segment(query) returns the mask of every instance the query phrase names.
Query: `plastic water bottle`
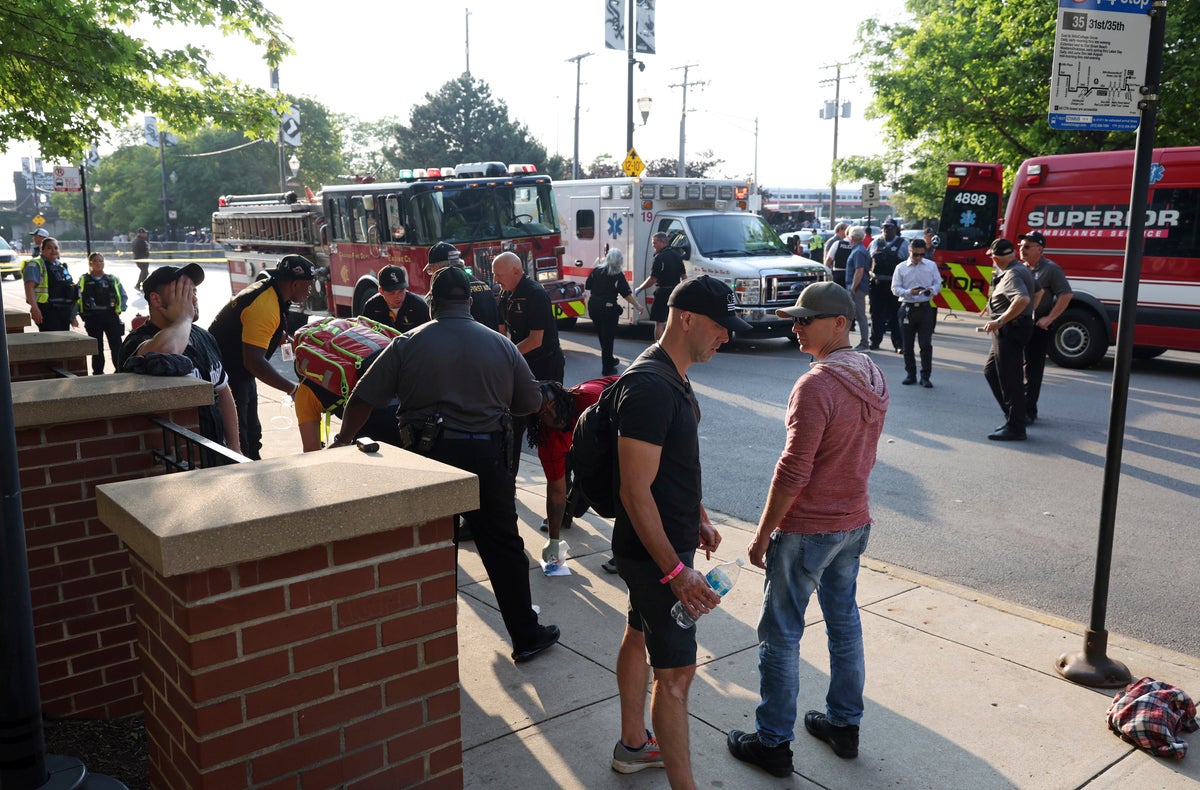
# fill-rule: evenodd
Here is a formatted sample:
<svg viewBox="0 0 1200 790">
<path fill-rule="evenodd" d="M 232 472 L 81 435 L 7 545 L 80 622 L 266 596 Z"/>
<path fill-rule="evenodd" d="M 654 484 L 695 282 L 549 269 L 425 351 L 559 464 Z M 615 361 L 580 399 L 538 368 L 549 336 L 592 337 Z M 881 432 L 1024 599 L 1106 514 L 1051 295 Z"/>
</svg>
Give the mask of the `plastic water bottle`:
<svg viewBox="0 0 1200 790">
<path fill-rule="evenodd" d="M 740 570 L 744 565 L 744 560 L 739 557 L 734 561 L 721 564 L 714 567 L 705 575 L 705 579 L 713 590 L 723 597 L 731 590 L 738 577 Z M 671 615 L 681 628 L 690 628 L 694 626 L 696 618 L 692 616 L 684 606 L 682 601 L 677 601 L 671 611 Z"/>
</svg>

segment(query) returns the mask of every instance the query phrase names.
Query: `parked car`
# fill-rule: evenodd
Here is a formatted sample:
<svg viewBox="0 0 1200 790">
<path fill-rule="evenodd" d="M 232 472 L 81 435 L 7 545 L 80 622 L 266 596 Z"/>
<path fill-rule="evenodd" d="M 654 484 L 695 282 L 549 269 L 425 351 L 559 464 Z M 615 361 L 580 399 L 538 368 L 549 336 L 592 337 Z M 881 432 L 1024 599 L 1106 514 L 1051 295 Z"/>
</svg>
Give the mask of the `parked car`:
<svg viewBox="0 0 1200 790">
<path fill-rule="evenodd" d="M 21 272 L 23 265 L 22 256 L 8 244 L 6 240 L 0 237 L 0 281 L 11 274 L 14 279 L 21 279 Z"/>
</svg>

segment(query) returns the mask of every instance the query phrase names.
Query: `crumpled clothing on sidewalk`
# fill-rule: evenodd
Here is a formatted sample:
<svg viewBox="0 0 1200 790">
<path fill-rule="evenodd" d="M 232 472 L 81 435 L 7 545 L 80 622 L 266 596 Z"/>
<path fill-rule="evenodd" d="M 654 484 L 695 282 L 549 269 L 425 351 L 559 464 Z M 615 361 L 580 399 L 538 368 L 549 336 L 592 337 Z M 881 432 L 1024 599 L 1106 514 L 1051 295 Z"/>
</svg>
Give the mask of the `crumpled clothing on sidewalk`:
<svg viewBox="0 0 1200 790">
<path fill-rule="evenodd" d="M 1195 704 L 1186 692 L 1167 683 L 1146 677 L 1128 685 L 1122 692 L 1118 693 L 1109 707 L 1106 716 L 1110 728 L 1124 740 L 1155 755 L 1180 759 L 1186 755 L 1188 744 L 1179 734 L 1198 731 L 1200 725 L 1197 721 Z"/>
</svg>

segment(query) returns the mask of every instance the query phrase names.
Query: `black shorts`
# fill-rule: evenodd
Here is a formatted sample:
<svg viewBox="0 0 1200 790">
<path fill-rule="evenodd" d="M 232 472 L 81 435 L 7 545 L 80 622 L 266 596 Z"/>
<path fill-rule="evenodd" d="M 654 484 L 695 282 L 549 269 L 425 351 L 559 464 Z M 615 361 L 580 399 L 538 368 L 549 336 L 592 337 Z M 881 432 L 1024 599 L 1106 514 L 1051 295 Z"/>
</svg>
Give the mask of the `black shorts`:
<svg viewBox="0 0 1200 790">
<path fill-rule="evenodd" d="M 668 584 L 660 584 L 662 573 L 657 564 L 651 560 L 638 560 L 623 557 L 617 558 L 618 573 L 629 589 L 628 625 L 643 634 L 652 667 L 658 669 L 670 669 L 696 665 L 697 655 L 696 628 L 681 628 L 671 616 L 670 610 L 678 600 Z M 687 552 L 679 556 L 687 567 L 693 567 L 694 552 Z"/>
<path fill-rule="evenodd" d="M 673 289 L 663 288 L 656 288 L 653 294 L 654 300 L 650 308 L 650 318 L 657 323 L 665 323 L 668 317 L 669 309 L 668 305 L 670 294 Z"/>
</svg>

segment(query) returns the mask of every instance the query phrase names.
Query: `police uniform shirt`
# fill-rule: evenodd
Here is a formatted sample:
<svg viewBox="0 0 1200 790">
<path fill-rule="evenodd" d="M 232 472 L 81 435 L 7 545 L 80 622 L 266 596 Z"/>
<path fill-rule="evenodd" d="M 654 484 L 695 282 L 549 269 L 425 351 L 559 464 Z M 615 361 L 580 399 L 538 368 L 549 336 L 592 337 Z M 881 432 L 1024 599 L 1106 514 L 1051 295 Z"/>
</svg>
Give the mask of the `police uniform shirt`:
<svg viewBox="0 0 1200 790">
<path fill-rule="evenodd" d="M 655 254 L 652 262 L 651 275 L 656 278 L 655 284 L 657 289 L 665 289 L 669 292 L 675 288 L 684 277 L 686 273 L 682 255 L 678 248 L 671 246 L 666 246 Z"/>
<path fill-rule="evenodd" d="M 543 359 L 560 352 L 557 324 L 550 299 L 544 288 L 538 285 L 525 275 L 505 300 L 504 316 L 512 342 L 518 344 L 530 336 L 532 331 L 543 331 L 541 346 L 526 354 L 526 359 L 532 361 Z"/>
<path fill-rule="evenodd" d="M 1043 295 L 1038 304 L 1034 314 L 1035 320 L 1045 317 L 1049 314 L 1058 298 L 1066 294 L 1072 294 L 1073 291 L 1061 267 L 1050 259 L 1044 257 L 1039 260 L 1037 267 L 1031 270 L 1037 289 L 1043 291 Z"/>
<path fill-rule="evenodd" d="M 509 411 L 516 416 L 531 414 L 541 406 L 541 393 L 527 363 L 511 341 L 474 320 L 465 303 L 440 305 L 437 318 L 392 341 L 357 384 L 352 396 L 376 407 L 384 406 L 393 398 L 399 398 L 398 416 L 403 423 L 421 420 L 436 413 L 441 415 L 444 428 L 469 433 L 484 433 L 501 430 L 503 413 Z"/>
<path fill-rule="evenodd" d="M 889 248 L 895 252 L 899 259 L 897 266 L 903 265 L 904 261 L 909 258 L 909 252 L 907 240 L 898 235 L 889 241 L 883 236 L 873 239 L 868 249 L 868 253 L 872 262 L 871 272 L 872 276 L 879 280 L 889 280 L 895 273 L 876 274 L 874 265 L 875 255 Z"/>
<path fill-rule="evenodd" d="M 993 317 L 998 318 L 1005 313 L 1014 299 L 1020 296 L 1027 296 L 1031 300 L 1021 312 L 1022 317 L 1032 315 L 1032 298 L 1037 289 L 1032 274 L 1024 264 L 1014 258 L 1011 264 L 995 276 L 988 301 L 988 308 Z"/>
<path fill-rule="evenodd" d="M 424 299 L 408 290 L 400 307 L 393 312 L 388 305 L 384 296 L 378 293 L 371 297 L 364 305 L 361 315 L 372 320 L 391 326 L 403 333 L 431 320 L 429 305 Z"/>
<path fill-rule="evenodd" d="M 127 297 L 121 284 L 113 275 L 107 274 L 96 277 L 89 273 L 84 275 L 80 283 L 81 292 L 80 299 L 83 314 L 86 318 L 89 314 L 119 313 L 123 307 Z"/>
</svg>

